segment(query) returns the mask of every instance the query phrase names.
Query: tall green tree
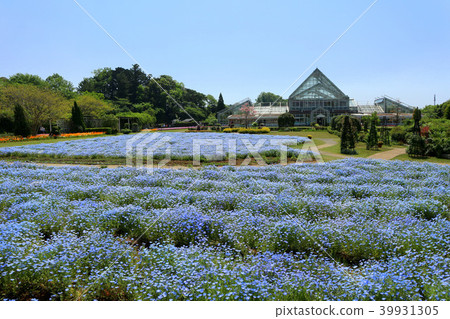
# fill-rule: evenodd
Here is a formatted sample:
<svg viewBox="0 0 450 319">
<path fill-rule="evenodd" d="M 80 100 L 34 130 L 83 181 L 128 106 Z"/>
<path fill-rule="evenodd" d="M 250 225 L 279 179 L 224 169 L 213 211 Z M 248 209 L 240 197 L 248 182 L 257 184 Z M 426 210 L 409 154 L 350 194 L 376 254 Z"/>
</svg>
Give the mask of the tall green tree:
<svg viewBox="0 0 450 319">
<path fill-rule="evenodd" d="M 48 77 L 47 77 L 45 81 L 52 90 L 61 94 L 66 98 L 69 99 L 74 98 L 76 95 L 74 91 L 74 87 L 72 83 L 70 81 L 66 80 L 60 75 L 56 73 L 52 75 Z"/>
<path fill-rule="evenodd" d="M 354 153 L 355 151 L 355 137 L 354 130 L 350 116 L 349 117 L 348 115 L 344 117 L 341 134 L 341 143 L 340 147 L 341 149 L 341 153 L 345 154 Z"/>
<path fill-rule="evenodd" d="M 14 133 L 17 137 L 18 136 L 26 137 L 31 135 L 31 131 L 30 126 L 23 108 L 20 104 L 16 104 L 14 110 Z"/>
<path fill-rule="evenodd" d="M 378 142 L 378 133 L 376 125 L 376 119 L 372 116 L 370 124 L 369 134 L 367 138 L 366 147 L 369 150 L 375 148 L 377 148 Z"/>
<path fill-rule="evenodd" d="M 221 92 L 219 95 L 219 97 L 217 102 L 217 106 L 214 113 L 220 112 L 222 110 L 226 108 L 222 94 Z"/>
<path fill-rule="evenodd" d="M 76 101 L 74 101 L 74 104 L 72 108 L 72 117 L 71 115 L 72 131 L 75 132 L 82 132 L 84 131 L 86 127 L 84 121 L 82 112 L 78 105 Z"/>
<path fill-rule="evenodd" d="M 414 122 L 413 133 L 417 135 L 420 135 L 421 132 L 419 131 L 421 130 L 420 127 L 421 115 L 421 111 L 419 108 L 415 108 L 413 112 L 413 118 Z"/>
<path fill-rule="evenodd" d="M 425 141 L 421 135 L 420 120 L 421 122 L 421 111 L 419 108 L 415 108 L 413 113 L 414 125 L 413 130 L 413 134 L 409 141 L 409 145 L 407 149 L 407 152 L 410 157 L 416 157 L 423 156 L 425 155 L 426 147 Z"/>
</svg>

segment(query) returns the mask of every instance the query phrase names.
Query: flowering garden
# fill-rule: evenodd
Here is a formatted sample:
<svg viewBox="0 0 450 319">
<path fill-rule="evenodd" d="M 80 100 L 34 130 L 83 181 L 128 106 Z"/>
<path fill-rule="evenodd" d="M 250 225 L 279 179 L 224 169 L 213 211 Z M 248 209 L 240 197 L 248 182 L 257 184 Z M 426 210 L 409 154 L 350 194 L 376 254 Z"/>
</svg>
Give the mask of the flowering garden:
<svg viewBox="0 0 450 319">
<path fill-rule="evenodd" d="M 0 137 L 0 143 L 15 142 L 27 141 L 38 140 L 44 140 L 52 138 L 53 137 L 48 134 L 40 134 L 36 135 L 33 135 L 26 138 L 25 138 L 18 136 L 14 136 Z M 86 132 L 82 133 L 66 133 L 60 134 L 56 137 L 60 138 L 64 138 L 85 137 L 103 135 L 106 133 L 104 132 Z"/>
<path fill-rule="evenodd" d="M 145 150 L 164 140 L 166 145 L 159 146 L 154 153 L 155 158 L 164 157 L 168 146 L 171 150 L 171 160 L 192 160 L 195 152 L 194 148 L 195 142 L 202 143 L 212 141 L 218 143 L 223 146 L 223 154 L 226 158 L 230 151 L 230 142 L 238 158 L 245 158 L 250 152 L 248 145 L 254 146 L 259 154 L 265 156 L 279 156 L 280 144 L 284 141 L 300 145 L 306 142 L 307 138 L 292 136 L 265 136 L 249 134 L 203 133 L 189 133 L 165 132 L 163 133 L 153 133 L 130 135 L 109 136 L 80 140 L 63 141 L 50 144 L 34 144 L 0 148 L 0 157 L 13 156 L 26 157 L 32 155 L 43 157 L 61 158 L 65 157 L 90 158 L 125 158 L 127 154 L 127 142 L 132 141 L 133 147 L 128 150 L 135 156 L 139 144 L 143 145 Z M 216 151 L 216 145 L 202 145 L 201 154 L 205 160 Z M 288 156 L 299 156 L 301 150 L 287 146 Z"/>
<path fill-rule="evenodd" d="M 7 300 L 323 300 L 450 300 L 450 170 L 449 166 L 395 161 L 379 161 L 363 159 L 346 159 L 321 165 L 313 164 L 261 167 L 210 167 L 197 170 L 157 170 L 151 175 L 133 168 L 104 169 L 98 168 L 66 167 L 53 168 L 28 164 L 0 162 L 0 298 Z M 84 149 L 94 150 L 88 140 Z M 64 152 L 71 152 L 72 148 L 63 148 Z"/>
</svg>

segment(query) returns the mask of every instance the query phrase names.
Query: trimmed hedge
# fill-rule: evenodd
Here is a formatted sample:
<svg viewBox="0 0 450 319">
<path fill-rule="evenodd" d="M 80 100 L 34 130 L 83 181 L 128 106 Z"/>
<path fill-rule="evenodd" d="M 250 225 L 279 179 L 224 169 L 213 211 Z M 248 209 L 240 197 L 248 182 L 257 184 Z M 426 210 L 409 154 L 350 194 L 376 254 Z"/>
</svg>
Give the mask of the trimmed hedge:
<svg viewBox="0 0 450 319">
<path fill-rule="evenodd" d="M 227 128 L 222 131 L 225 133 L 231 133 L 250 134 L 265 134 L 270 133 L 270 128 L 266 127 L 262 127 L 261 129 L 251 128 Z"/>
</svg>

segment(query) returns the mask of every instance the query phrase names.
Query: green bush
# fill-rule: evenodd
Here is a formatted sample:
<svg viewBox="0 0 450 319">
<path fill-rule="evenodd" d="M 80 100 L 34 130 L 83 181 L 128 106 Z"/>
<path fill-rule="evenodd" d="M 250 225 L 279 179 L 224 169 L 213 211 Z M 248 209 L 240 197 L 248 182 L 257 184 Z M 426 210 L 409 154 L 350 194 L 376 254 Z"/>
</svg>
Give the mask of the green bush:
<svg viewBox="0 0 450 319">
<path fill-rule="evenodd" d="M 135 133 L 140 131 L 139 124 L 137 123 L 132 123 L 131 129 L 133 133 L 134 131 Z"/>
<path fill-rule="evenodd" d="M 120 133 L 125 134 L 130 134 L 132 131 L 130 129 L 126 129 L 126 128 L 120 131 L 122 132 Z"/>
<path fill-rule="evenodd" d="M 283 127 L 290 127 L 294 126 L 295 120 L 294 116 L 290 113 L 286 112 L 278 117 L 278 125 L 280 128 Z"/>
<path fill-rule="evenodd" d="M 409 139 L 408 143 L 409 145 L 407 149 L 407 154 L 411 157 L 420 157 L 425 156 L 426 150 L 425 140 L 419 135 L 417 134 L 413 134 L 411 138 Z"/>
</svg>

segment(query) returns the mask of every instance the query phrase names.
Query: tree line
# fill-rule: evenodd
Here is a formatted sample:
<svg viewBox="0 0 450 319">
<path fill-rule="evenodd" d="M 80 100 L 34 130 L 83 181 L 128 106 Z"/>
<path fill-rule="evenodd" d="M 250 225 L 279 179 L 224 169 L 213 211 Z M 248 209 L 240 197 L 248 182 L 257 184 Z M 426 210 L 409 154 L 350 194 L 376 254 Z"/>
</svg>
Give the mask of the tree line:
<svg viewBox="0 0 450 319">
<path fill-rule="evenodd" d="M 143 72 L 139 66 L 135 64 L 129 69 L 118 67 L 114 69 L 106 68 L 95 70 L 92 76 L 83 79 L 76 88 L 59 74 L 54 74 L 44 79 L 36 75 L 18 73 L 8 78 L 0 78 L 0 132 L 14 132 L 14 115 L 18 107 L 23 108 L 23 114 L 30 126 L 31 134 L 36 134 L 42 126 L 48 126 L 54 121 L 61 119 L 71 119 L 74 102 L 76 102 L 84 117 L 98 119 L 106 123 L 116 123 L 118 117 L 131 117 L 137 119 L 142 126 L 153 126 L 159 124 L 169 124 L 191 118 L 188 113 L 197 121 L 214 124 L 217 112 L 226 107 L 221 93 L 217 101 L 211 94 L 207 95 L 185 87 L 183 83 L 175 80 L 170 75 L 165 75 L 155 78 Z M 180 108 L 168 95 L 169 93 L 184 109 Z"/>
</svg>

